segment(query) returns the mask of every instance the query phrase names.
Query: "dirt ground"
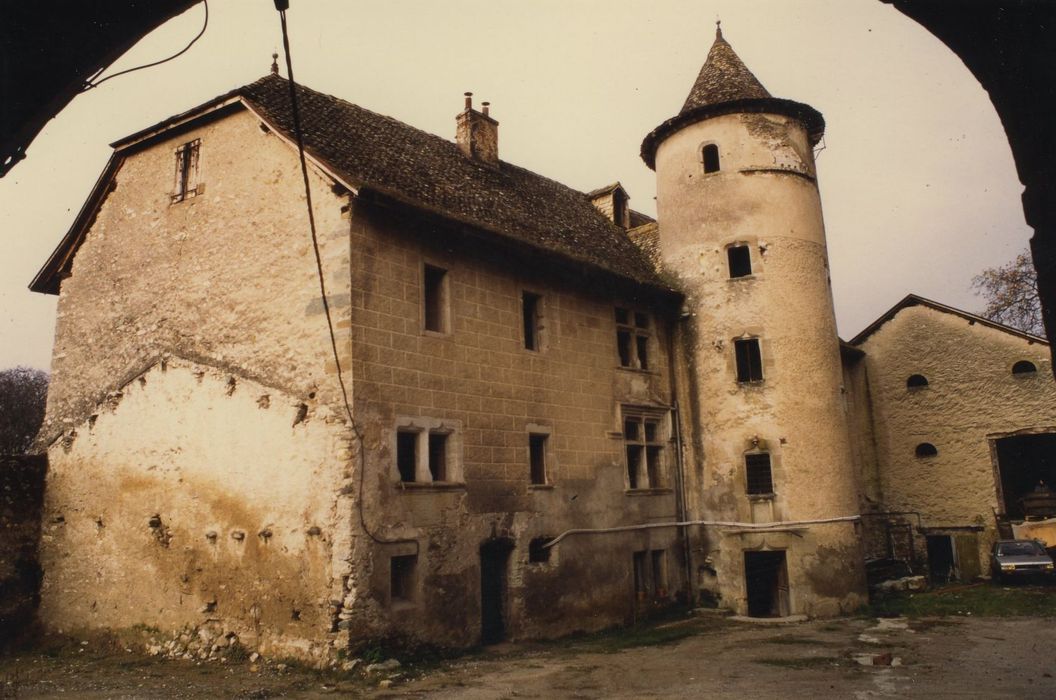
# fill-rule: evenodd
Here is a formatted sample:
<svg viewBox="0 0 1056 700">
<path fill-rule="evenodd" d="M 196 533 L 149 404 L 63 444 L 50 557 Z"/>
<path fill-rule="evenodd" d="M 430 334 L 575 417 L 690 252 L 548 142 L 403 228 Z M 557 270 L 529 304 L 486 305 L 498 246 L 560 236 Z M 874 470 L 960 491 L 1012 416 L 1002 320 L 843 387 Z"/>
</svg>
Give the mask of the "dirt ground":
<svg viewBox="0 0 1056 700">
<path fill-rule="evenodd" d="M 773 625 L 738 621 L 706 612 L 648 628 L 543 644 L 508 644 L 446 662 L 408 666 L 366 677 L 357 672 L 342 674 L 268 662 L 228 664 L 165 661 L 116 649 L 94 649 L 91 643 L 0 658 L 0 698 L 184 698 L 354 697 L 467 698 L 739 698 L 763 696 L 872 698 L 904 696 L 919 697 L 1056 698 L 1056 618 L 982 618 L 971 616 L 932 618 L 854 618 Z"/>
</svg>

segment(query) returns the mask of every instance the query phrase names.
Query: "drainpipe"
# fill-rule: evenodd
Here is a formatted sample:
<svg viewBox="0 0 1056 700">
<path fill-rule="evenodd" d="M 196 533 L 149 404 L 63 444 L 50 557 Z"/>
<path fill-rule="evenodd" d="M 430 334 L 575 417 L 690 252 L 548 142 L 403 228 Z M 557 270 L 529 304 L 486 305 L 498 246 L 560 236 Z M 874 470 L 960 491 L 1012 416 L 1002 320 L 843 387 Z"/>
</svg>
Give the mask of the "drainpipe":
<svg viewBox="0 0 1056 700">
<path fill-rule="evenodd" d="M 676 451 L 675 459 L 676 485 L 676 507 L 678 520 L 685 522 L 688 518 L 688 514 L 684 458 L 684 446 L 681 427 L 681 415 L 677 389 L 677 373 L 675 367 L 675 334 L 681 332 L 678 321 L 670 324 L 671 332 L 668 339 L 668 362 L 670 391 L 673 397 L 673 420 Z M 692 552 L 688 527 L 681 527 L 679 530 L 682 543 L 685 572 L 685 586 L 688 602 L 694 599 Z"/>
</svg>

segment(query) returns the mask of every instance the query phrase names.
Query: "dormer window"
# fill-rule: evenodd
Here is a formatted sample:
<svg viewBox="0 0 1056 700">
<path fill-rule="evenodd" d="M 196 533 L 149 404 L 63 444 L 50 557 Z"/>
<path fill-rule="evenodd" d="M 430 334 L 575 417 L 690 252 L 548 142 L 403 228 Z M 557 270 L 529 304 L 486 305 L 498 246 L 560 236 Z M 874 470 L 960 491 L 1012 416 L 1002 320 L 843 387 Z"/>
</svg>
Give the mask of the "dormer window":
<svg viewBox="0 0 1056 700">
<path fill-rule="evenodd" d="M 705 174 L 717 172 L 720 170 L 720 163 L 718 147 L 716 144 L 706 144 L 702 150 L 702 159 Z"/>
<path fill-rule="evenodd" d="M 200 140 L 196 139 L 177 148 L 175 154 L 175 180 L 172 198 L 173 203 L 198 195 L 199 191 L 198 177 Z"/>
</svg>

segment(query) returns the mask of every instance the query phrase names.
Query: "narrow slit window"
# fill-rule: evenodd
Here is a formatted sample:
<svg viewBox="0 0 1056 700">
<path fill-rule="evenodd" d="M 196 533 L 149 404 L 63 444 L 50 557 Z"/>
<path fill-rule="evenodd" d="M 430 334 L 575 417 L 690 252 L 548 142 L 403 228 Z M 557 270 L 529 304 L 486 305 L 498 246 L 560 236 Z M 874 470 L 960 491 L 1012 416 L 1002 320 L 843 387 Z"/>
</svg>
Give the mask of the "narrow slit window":
<svg viewBox="0 0 1056 700">
<path fill-rule="evenodd" d="M 530 473 L 531 484 L 536 485 L 542 485 L 547 483 L 546 456 L 547 434 L 529 434 L 529 451 Z"/>
<path fill-rule="evenodd" d="M 424 268 L 423 280 L 424 286 L 423 300 L 424 306 L 424 325 L 426 330 L 443 333 L 447 331 L 447 270 L 426 264 Z"/>
<path fill-rule="evenodd" d="M 417 555 L 404 555 L 402 556 L 394 556 L 390 558 L 390 601 L 395 602 L 408 602 L 413 600 L 414 596 Z"/>
<path fill-rule="evenodd" d="M 710 173 L 719 172 L 720 168 L 719 152 L 717 144 L 708 144 L 703 147 L 702 152 L 702 156 L 705 173 Z"/>
<path fill-rule="evenodd" d="M 397 466 L 399 473 L 401 482 L 416 482 L 417 451 L 417 445 L 418 435 L 414 432 L 401 431 L 397 433 Z"/>
<path fill-rule="evenodd" d="M 524 347 L 529 350 L 540 350 L 540 309 L 541 299 L 540 295 L 528 292 L 522 292 L 522 307 L 523 327 Z"/>
<path fill-rule="evenodd" d="M 746 474 L 746 490 L 749 495 L 769 495 L 774 493 L 771 459 L 769 453 L 745 454 Z"/>
<path fill-rule="evenodd" d="M 176 152 L 175 182 L 172 197 L 174 203 L 196 195 L 199 189 L 198 178 L 200 140 L 196 140 L 180 145 Z"/>
<path fill-rule="evenodd" d="M 750 276 L 752 273 L 750 250 L 747 245 L 738 245 L 727 248 L 729 271 L 730 278 L 737 278 Z"/>
<path fill-rule="evenodd" d="M 658 599 L 662 599 L 667 596 L 666 565 L 665 550 L 651 550 L 651 568 L 654 598 Z"/>
<path fill-rule="evenodd" d="M 737 375 L 737 382 L 742 383 L 757 382 L 763 379 L 760 345 L 759 338 L 734 340 Z"/>
<path fill-rule="evenodd" d="M 649 588 L 647 551 L 638 551 L 633 553 L 633 574 L 636 597 L 640 600 L 644 599 Z"/>
<path fill-rule="evenodd" d="M 428 464 L 431 477 L 433 482 L 442 482 L 447 481 L 447 457 L 448 435 L 444 433 L 430 433 L 428 437 Z"/>
</svg>

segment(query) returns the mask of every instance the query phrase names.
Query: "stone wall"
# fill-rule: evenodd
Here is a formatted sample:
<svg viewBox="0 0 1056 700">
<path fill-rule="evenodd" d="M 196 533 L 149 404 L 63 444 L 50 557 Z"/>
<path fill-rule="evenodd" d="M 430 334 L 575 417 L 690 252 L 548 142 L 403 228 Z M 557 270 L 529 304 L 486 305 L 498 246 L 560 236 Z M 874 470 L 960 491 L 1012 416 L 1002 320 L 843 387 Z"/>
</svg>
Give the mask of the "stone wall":
<svg viewBox="0 0 1056 700">
<path fill-rule="evenodd" d="M 992 440 L 1017 431 L 1056 432 L 1056 393 L 1047 346 L 958 316 L 918 304 L 901 310 L 859 345 L 867 353 L 863 364 L 872 403 L 877 468 L 884 510 L 919 512 L 924 529 L 972 534 L 962 528 L 979 528 L 976 546 L 984 571 L 987 551 L 996 534 L 995 510 L 999 510 L 997 474 L 991 451 Z M 1025 359 L 1037 365 L 1037 373 L 1012 375 L 1012 364 Z M 931 443 L 938 451 L 934 457 L 916 457 L 915 450 L 920 443 Z M 916 373 L 928 378 L 927 387 L 907 388 L 907 379 Z"/>
<path fill-rule="evenodd" d="M 70 631 L 148 625 L 176 634 L 204 625 L 264 651 L 318 658 L 332 652 L 352 536 L 349 468 L 352 440 L 339 398 L 295 151 L 243 110 L 129 152 L 61 287 L 47 420 L 41 436 L 51 459 L 42 550 L 44 573 L 41 618 L 49 628 Z M 332 193 L 329 180 L 311 174 L 325 272 L 342 352 L 348 353 L 348 198 Z M 200 138 L 197 195 L 172 202 L 175 149 Z"/>
<path fill-rule="evenodd" d="M 676 450 L 671 436 L 667 314 L 606 285 L 591 286 L 588 277 L 562 274 L 544 260 L 503 253 L 477 240 L 471 242 L 432 222 L 360 202 L 352 211 L 352 318 L 356 415 L 366 448 L 365 519 L 378 540 L 357 562 L 358 597 L 347 605 L 361 611 L 351 624 L 367 621 L 372 630 L 416 635 L 440 644 L 468 645 L 481 639 L 480 545 L 504 539 L 512 546 L 508 571 L 508 635 L 513 638 L 555 636 L 632 620 L 636 610 L 632 574 L 633 551 L 664 550 L 669 596 L 682 586 L 682 566 L 675 529 L 571 537 L 554 548 L 547 563 L 529 563 L 529 541 L 576 527 L 606 527 L 675 521 L 674 475 Z M 650 407 L 661 420 L 664 445 L 663 481 L 659 488 L 628 490 L 621 406 Z M 454 443 L 449 484 L 401 483 L 396 463 L 397 431 L 399 427 L 450 430 Z M 619 369 L 614 308 L 618 303 L 650 314 L 648 369 Z M 423 265 L 447 270 L 448 329 L 439 333 L 423 329 Z M 413 600 L 390 601 L 390 557 L 417 554 L 417 585 Z M 522 333 L 522 292 L 540 295 L 540 349 L 526 350 Z M 547 483 L 530 484 L 528 433 L 547 433 Z"/>
</svg>

